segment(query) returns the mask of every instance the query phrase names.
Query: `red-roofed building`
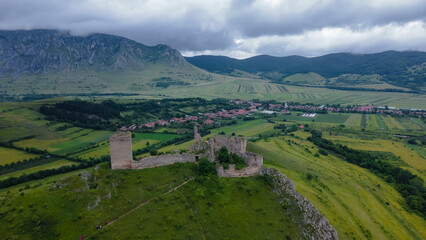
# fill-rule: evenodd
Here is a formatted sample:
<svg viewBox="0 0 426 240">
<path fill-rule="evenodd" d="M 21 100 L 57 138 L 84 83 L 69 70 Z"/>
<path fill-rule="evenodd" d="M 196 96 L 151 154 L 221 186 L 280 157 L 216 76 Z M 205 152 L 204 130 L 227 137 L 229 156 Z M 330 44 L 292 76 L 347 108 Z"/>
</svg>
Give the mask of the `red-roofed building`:
<svg viewBox="0 0 426 240">
<path fill-rule="evenodd" d="M 210 119 L 208 119 L 204 121 L 204 124 L 209 125 L 214 124 L 214 121 Z"/>
</svg>

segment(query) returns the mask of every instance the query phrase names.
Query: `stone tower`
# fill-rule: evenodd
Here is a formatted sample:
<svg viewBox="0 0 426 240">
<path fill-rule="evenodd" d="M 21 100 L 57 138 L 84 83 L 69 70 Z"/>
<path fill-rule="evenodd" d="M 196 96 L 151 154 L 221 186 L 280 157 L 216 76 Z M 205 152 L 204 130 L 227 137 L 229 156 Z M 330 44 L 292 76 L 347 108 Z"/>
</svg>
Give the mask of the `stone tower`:
<svg viewBox="0 0 426 240">
<path fill-rule="evenodd" d="M 202 143 L 201 142 L 202 140 L 200 134 L 199 135 L 197 127 L 195 124 L 194 129 L 194 142 Z"/>
<path fill-rule="evenodd" d="M 132 138 L 130 132 L 116 132 L 109 137 L 110 145 L 111 167 L 113 169 L 127 169 L 131 168 L 132 154 Z"/>
</svg>

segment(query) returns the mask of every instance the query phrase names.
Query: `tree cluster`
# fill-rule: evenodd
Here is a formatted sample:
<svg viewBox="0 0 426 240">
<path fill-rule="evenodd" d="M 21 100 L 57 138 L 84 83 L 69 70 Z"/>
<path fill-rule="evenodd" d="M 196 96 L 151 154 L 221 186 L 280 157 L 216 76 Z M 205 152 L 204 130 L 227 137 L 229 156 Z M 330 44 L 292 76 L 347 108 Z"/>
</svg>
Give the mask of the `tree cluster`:
<svg viewBox="0 0 426 240">
<path fill-rule="evenodd" d="M 217 158 L 224 168 L 227 169 L 229 168 L 229 164 L 235 164 L 235 169 L 239 170 L 245 167 L 246 165 L 243 159 L 236 154 L 234 153 L 230 154 L 225 146 L 223 146 L 218 152 L 218 158 Z"/>
<path fill-rule="evenodd" d="M 368 169 L 395 187 L 397 191 L 401 193 L 410 208 L 424 217 L 426 217 L 426 190 L 423 179 L 422 179 L 416 175 L 413 175 L 410 171 L 394 166 L 390 163 L 374 154 L 365 151 L 355 150 L 343 145 L 334 143 L 328 140 L 322 138 L 322 133 L 311 129 L 312 136 L 307 139 L 312 142 L 320 148 L 326 149 L 341 155 L 349 162 L 364 168 Z"/>
</svg>

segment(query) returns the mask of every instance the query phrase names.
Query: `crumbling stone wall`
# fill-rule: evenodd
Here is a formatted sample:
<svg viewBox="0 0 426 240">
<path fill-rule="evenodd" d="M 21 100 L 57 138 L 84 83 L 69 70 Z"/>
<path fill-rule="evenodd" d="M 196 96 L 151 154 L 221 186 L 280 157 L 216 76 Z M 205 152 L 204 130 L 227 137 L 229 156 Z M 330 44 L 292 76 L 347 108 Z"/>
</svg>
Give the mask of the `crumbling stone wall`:
<svg viewBox="0 0 426 240">
<path fill-rule="evenodd" d="M 296 205 L 302 214 L 301 227 L 303 239 L 313 239 L 318 240 L 322 239 L 333 240 L 338 239 L 337 232 L 330 224 L 326 218 L 320 214 L 316 208 L 312 204 L 312 203 L 295 190 L 295 185 L 287 176 L 282 174 L 279 170 L 272 168 L 265 168 L 261 171 L 261 175 L 266 175 L 271 176 L 274 190 L 272 191 L 279 196 L 279 202 L 284 205 L 288 206 L 292 206 Z"/>
<path fill-rule="evenodd" d="M 151 168 L 159 166 L 163 166 L 172 164 L 177 163 L 191 162 L 195 162 L 197 157 L 193 154 L 184 153 L 182 154 L 168 154 L 164 155 L 152 156 L 140 159 L 139 161 L 133 161 L 132 159 L 131 165 L 131 169 L 136 169 Z"/>
<path fill-rule="evenodd" d="M 111 135 L 110 140 L 111 162 L 111 169 L 138 169 L 149 168 L 168 165 L 176 163 L 191 162 L 195 162 L 198 156 L 200 157 L 204 156 L 213 162 L 216 160 L 216 154 L 222 147 L 226 147 L 231 154 L 234 153 L 243 158 L 243 159 L 247 166 L 240 170 L 235 170 L 235 165 L 231 164 L 229 169 L 224 170 L 222 166 L 220 166 L 216 169 L 219 176 L 224 177 L 242 177 L 253 176 L 259 174 L 263 165 L 263 157 L 260 155 L 252 153 L 246 151 L 246 145 L 247 143 L 245 138 L 221 136 L 215 136 L 211 138 L 206 142 L 202 142 L 196 127 L 194 129 L 194 144 L 188 149 L 193 153 L 173 154 L 146 157 L 134 162 L 132 158 L 132 141 L 130 132 L 118 132 Z"/>
<path fill-rule="evenodd" d="M 209 139 L 208 142 L 208 148 L 209 146 L 208 152 L 209 160 L 213 162 L 215 159 L 216 154 L 222 147 L 226 147 L 228 150 L 230 154 L 234 153 L 241 157 L 243 157 L 246 152 L 246 150 L 247 140 L 244 138 L 240 138 L 235 136 L 233 137 L 229 138 L 225 135 L 221 136 L 215 136 Z"/>
<path fill-rule="evenodd" d="M 236 170 L 234 164 L 230 164 L 228 169 L 224 169 L 221 165 L 216 167 L 216 169 L 218 176 L 223 177 L 245 177 L 259 175 L 262 170 L 263 166 L 263 159 L 262 155 L 257 154 L 249 152 L 245 152 L 242 157 L 244 161 L 247 166 L 240 170 Z"/>
<path fill-rule="evenodd" d="M 127 169 L 131 168 L 132 154 L 132 140 L 130 132 L 117 132 L 112 134 L 109 139 L 110 145 L 111 167 L 113 169 Z"/>
</svg>

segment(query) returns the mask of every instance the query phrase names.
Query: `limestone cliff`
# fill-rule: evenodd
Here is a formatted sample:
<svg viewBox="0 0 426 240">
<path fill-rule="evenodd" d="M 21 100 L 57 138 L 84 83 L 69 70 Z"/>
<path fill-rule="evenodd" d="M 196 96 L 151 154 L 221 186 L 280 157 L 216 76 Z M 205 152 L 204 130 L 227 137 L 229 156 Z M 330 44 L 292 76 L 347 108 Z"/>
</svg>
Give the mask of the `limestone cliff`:
<svg viewBox="0 0 426 240">
<path fill-rule="evenodd" d="M 83 71 L 89 69 L 110 72 L 114 72 L 125 69 L 142 70 L 146 68 L 147 64 L 161 63 L 170 66 L 174 66 L 181 67 L 189 65 L 178 51 L 165 45 L 159 45 L 150 47 L 123 37 L 104 34 L 93 34 L 86 36 L 74 36 L 69 33 L 55 30 L 33 30 L 23 31 L 0 31 L 0 76 L 16 76 L 24 74 L 41 74 L 55 72 L 67 73 L 70 72 Z"/>
<path fill-rule="evenodd" d="M 280 203 L 284 206 L 292 206 L 296 205 L 302 213 L 302 219 L 293 219 L 299 222 L 300 220 L 303 238 L 315 240 L 324 239 L 338 239 L 336 230 L 332 227 L 326 218 L 320 214 L 316 208 L 306 198 L 296 191 L 294 183 L 286 176 L 282 174 L 279 170 L 271 168 L 264 168 L 261 173 L 263 175 L 269 175 L 272 179 L 272 183 L 274 188 L 273 192 L 278 195 Z"/>
</svg>

